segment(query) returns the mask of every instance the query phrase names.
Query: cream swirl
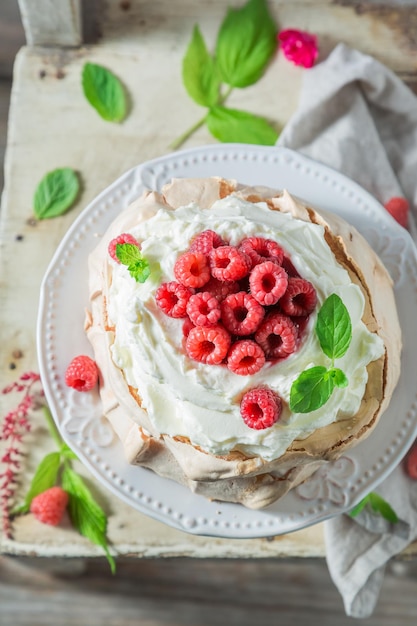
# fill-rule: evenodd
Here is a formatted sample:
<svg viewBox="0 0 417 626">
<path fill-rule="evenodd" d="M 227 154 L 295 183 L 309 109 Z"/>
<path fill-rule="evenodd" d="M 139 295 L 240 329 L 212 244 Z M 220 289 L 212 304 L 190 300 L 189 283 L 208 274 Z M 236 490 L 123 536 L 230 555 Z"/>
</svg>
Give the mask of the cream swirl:
<svg viewBox="0 0 417 626">
<path fill-rule="evenodd" d="M 253 204 L 232 195 L 218 201 L 207 211 L 194 204 L 172 210 L 162 208 L 152 217 L 140 223 L 129 231 L 141 242 L 142 253 L 150 263 L 151 274 L 145 283 L 135 283 L 126 267 L 112 262 L 112 279 L 108 297 L 108 314 L 116 329 L 112 353 L 113 362 L 123 370 L 127 383 L 139 390 L 143 405 L 158 432 L 172 436 L 184 436 L 211 454 L 223 455 L 234 449 L 271 460 L 282 455 L 291 443 L 334 421 L 355 415 L 361 403 L 367 383 L 367 365 L 385 352 L 383 342 L 377 334 L 369 332 L 362 320 L 365 300 L 359 287 L 352 283 L 348 273 L 336 260 L 325 240 L 323 226 L 296 219 L 289 214 L 270 210 L 264 202 Z M 212 229 L 233 245 L 238 244 L 244 237 L 257 236 L 274 239 L 286 250 L 299 273 L 316 287 L 318 306 L 332 293 L 338 294 L 346 305 L 352 320 L 353 338 L 348 351 L 337 363 L 349 380 L 348 388 L 335 389 L 330 399 L 323 407 L 306 414 L 293 414 L 288 407 L 291 384 L 303 370 L 314 365 L 329 366 L 329 360 L 321 351 L 314 330 L 317 312 L 312 313 L 300 349 L 282 362 L 267 364 L 255 376 L 238 376 L 223 366 L 204 365 L 191 360 L 183 350 L 182 320 L 170 319 L 155 304 L 155 293 L 161 282 L 172 280 L 174 264 L 179 254 L 186 250 L 194 236 L 207 229 Z M 273 427 L 263 430 L 254 430 L 245 425 L 240 414 L 240 399 L 246 390 L 264 383 L 277 392 L 284 401 L 284 409 L 280 419 Z"/>
</svg>

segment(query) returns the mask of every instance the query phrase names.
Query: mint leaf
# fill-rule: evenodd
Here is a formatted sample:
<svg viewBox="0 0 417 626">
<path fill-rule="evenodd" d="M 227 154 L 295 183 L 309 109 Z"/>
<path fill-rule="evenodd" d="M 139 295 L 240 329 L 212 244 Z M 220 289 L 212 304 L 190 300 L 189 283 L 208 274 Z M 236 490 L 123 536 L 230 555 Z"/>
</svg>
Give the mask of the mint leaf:
<svg viewBox="0 0 417 626">
<path fill-rule="evenodd" d="M 392 523 L 398 523 L 398 516 L 389 504 L 389 503 L 376 493 L 372 491 L 369 495 L 369 502 L 374 512 L 378 513 L 388 521 Z"/>
<path fill-rule="evenodd" d="M 336 294 L 331 294 L 325 301 L 319 311 L 317 319 L 316 331 L 322 350 L 329 358 L 334 359 L 342 357 L 348 349 L 352 338 L 352 326 L 349 312 L 340 297 Z"/>
<path fill-rule="evenodd" d="M 209 130 L 213 136 L 223 142 L 256 144 L 267 145 L 274 145 L 278 137 L 278 133 L 264 118 L 242 111 L 221 106 L 216 106 L 211 109 L 206 118 L 206 122 Z"/>
<path fill-rule="evenodd" d="M 269 13 L 266 0 L 249 0 L 244 6 L 238 9 L 229 9 L 219 31 L 216 46 L 215 57 L 223 81 L 233 87 L 246 87 L 256 82 L 263 74 L 269 61 L 276 50 L 276 33 L 277 29 L 274 21 Z"/>
<path fill-rule="evenodd" d="M 356 517 L 365 507 L 368 504 L 369 500 L 369 494 L 363 498 L 354 508 L 353 507 L 349 513 L 350 517 Z"/>
<path fill-rule="evenodd" d="M 68 511 L 73 525 L 78 532 L 87 538 L 93 543 L 103 548 L 110 566 L 112 573 L 115 573 L 115 562 L 109 551 L 106 537 L 107 527 L 107 518 L 104 512 L 95 500 L 93 496 L 80 475 L 67 466 L 64 469 L 62 477 L 62 487 L 68 493 L 69 497 Z"/>
<path fill-rule="evenodd" d="M 107 121 L 120 122 L 124 119 L 127 113 L 127 100 L 125 90 L 121 82 L 111 71 L 100 65 L 87 62 L 84 66 L 82 73 L 82 86 L 85 97 L 102 118 Z"/>
<path fill-rule="evenodd" d="M 398 516 L 388 502 L 375 492 L 371 492 L 365 496 L 349 513 L 350 517 L 355 517 L 369 504 L 374 512 L 381 515 L 385 519 L 390 522 L 396 524 L 399 520 Z"/>
<path fill-rule="evenodd" d="M 186 89 L 191 98 L 198 104 L 208 107 L 215 105 L 218 101 L 219 95 L 220 80 L 214 60 L 207 50 L 206 45 L 198 25 L 195 25 L 193 32 L 192 37 L 183 60 L 182 71 L 183 82 Z"/>
<path fill-rule="evenodd" d="M 29 511 L 32 500 L 38 495 L 51 487 L 55 486 L 58 473 L 60 466 L 60 452 L 54 452 L 45 456 L 38 466 L 36 471 L 32 479 L 31 484 L 24 500 L 24 504 L 12 511 L 13 514 L 21 513 L 25 513 Z"/>
<path fill-rule="evenodd" d="M 116 244 L 116 255 L 120 262 L 128 267 L 128 270 L 132 277 L 138 282 L 142 283 L 146 281 L 150 274 L 150 269 L 148 261 L 143 257 L 139 247 L 134 244 L 125 243 L 127 244 Z"/>
<path fill-rule="evenodd" d="M 60 451 L 62 455 L 65 459 L 72 460 L 78 460 L 77 456 L 68 445 L 64 443 L 61 447 Z"/>
<path fill-rule="evenodd" d="M 333 378 L 325 367 L 321 366 L 316 366 L 303 371 L 299 376 L 292 384 L 290 392 L 290 409 L 295 413 L 307 413 L 316 410 L 326 403 L 330 397 L 335 387 L 335 383 Z"/>
<path fill-rule="evenodd" d="M 33 202 L 33 208 L 35 216 L 39 219 L 44 219 L 56 217 L 66 212 L 74 203 L 78 195 L 80 188 L 80 183 L 77 173 L 72 169 L 67 167 L 65 168 L 58 168 L 46 174 L 39 183 L 35 191 Z"/>
</svg>

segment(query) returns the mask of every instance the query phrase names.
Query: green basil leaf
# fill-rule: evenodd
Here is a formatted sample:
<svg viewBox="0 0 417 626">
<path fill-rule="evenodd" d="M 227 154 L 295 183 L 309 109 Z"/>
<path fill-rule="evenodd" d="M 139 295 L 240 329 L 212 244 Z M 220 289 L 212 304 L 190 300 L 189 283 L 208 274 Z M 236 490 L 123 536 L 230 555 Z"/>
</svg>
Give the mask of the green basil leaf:
<svg viewBox="0 0 417 626">
<path fill-rule="evenodd" d="M 216 45 L 215 58 L 223 81 L 233 87 L 246 87 L 256 82 L 264 72 L 277 47 L 276 36 L 277 28 L 274 21 L 269 12 L 266 0 L 249 0 L 243 7 L 236 9 L 229 9 L 219 31 Z"/>
<path fill-rule="evenodd" d="M 278 137 L 278 132 L 263 118 L 250 113 L 221 106 L 216 106 L 211 109 L 206 117 L 206 121 L 208 128 L 212 135 L 222 142 L 255 144 L 266 145 L 274 145 Z"/>
<path fill-rule="evenodd" d="M 351 517 L 355 517 L 365 508 L 369 501 L 369 494 L 363 498 L 357 505 L 350 510 L 349 514 Z"/>
<path fill-rule="evenodd" d="M 349 312 L 340 297 L 336 294 L 331 294 L 325 301 L 319 311 L 317 319 L 316 331 L 322 350 L 329 358 L 334 359 L 342 357 L 348 349 L 352 338 L 352 326 Z"/>
<path fill-rule="evenodd" d="M 93 543 L 103 548 L 110 566 L 112 573 L 115 573 L 115 562 L 109 551 L 106 537 L 107 527 L 107 518 L 103 510 L 95 500 L 89 489 L 80 475 L 67 466 L 64 469 L 62 477 L 62 487 L 68 493 L 69 497 L 68 511 L 73 525 L 78 532 L 87 538 Z"/>
<path fill-rule="evenodd" d="M 198 104 L 208 107 L 215 105 L 218 101 L 219 95 L 220 80 L 214 60 L 208 51 L 204 39 L 197 24 L 194 28 L 192 37 L 183 60 L 182 71 L 183 82 L 186 89 L 191 98 Z"/>
<path fill-rule="evenodd" d="M 378 513 L 388 521 L 392 523 L 396 523 L 399 521 L 397 515 L 388 502 L 375 492 L 371 492 L 369 495 L 369 501 L 373 510 Z"/>
<path fill-rule="evenodd" d="M 39 183 L 35 191 L 33 205 L 35 216 L 39 219 L 53 218 L 63 214 L 73 205 L 78 195 L 80 188 L 80 182 L 77 174 L 72 168 L 58 168 L 46 174 Z"/>
<path fill-rule="evenodd" d="M 104 120 L 114 122 L 120 122 L 126 117 L 127 111 L 127 100 L 125 90 L 121 82 L 111 71 L 100 65 L 87 62 L 84 66 L 82 74 L 82 86 L 84 94 L 89 103 L 95 108 L 98 113 Z"/>
<path fill-rule="evenodd" d="M 295 413 L 307 413 L 316 410 L 325 404 L 330 397 L 334 389 L 335 385 L 333 377 L 329 375 L 328 370 L 322 366 L 316 366 L 303 371 L 292 384 L 290 392 L 290 409 Z"/>
<path fill-rule="evenodd" d="M 328 371 L 328 375 L 331 376 L 334 382 L 335 386 L 340 387 L 338 388 L 343 388 L 347 387 L 349 383 L 348 379 L 343 371 L 338 368 L 332 368 Z"/>
<path fill-rule="evenodd" d="M 68 445 L 64 443 L 61 447 L 60 451 L 62 455 L 65 459 L 72 460 L 78 460 L 77 456 Z"/>
<path fill-rule="evenodd" d="M 45 456 L 38 466 L 32 479 L 31 484 L 24 500 L 24 504 L 12 511 L 13 514 L 28 512 L 32 501 L 36 496 L 50 488 L 55 486 L 60 465 L 60 452 L 54 452 Z"/>
</svg>

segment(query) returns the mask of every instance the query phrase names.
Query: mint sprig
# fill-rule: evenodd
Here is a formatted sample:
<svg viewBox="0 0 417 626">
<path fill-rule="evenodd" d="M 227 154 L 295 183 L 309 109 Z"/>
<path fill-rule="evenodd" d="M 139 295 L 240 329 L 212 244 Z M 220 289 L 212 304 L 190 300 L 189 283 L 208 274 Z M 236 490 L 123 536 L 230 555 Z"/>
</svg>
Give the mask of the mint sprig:
<svg viewBox="0 0 417 626">
<path fill-rule="evenodd" d="M 369 505 L 374 513 L 378 514 L 388 521 L 395 524 L 399 521 L 399 519 L 396 513 L 389 503 L 378 494 L 374 492 L 371 492 L 366 496 L 348 513 L 352 518 L 356 517 L 365 507 Z"/>
<path fill-rule="evenodd" d="M 58 484 L 68 493 L 69 499 L 68 510 L 72 524 L 77 531 L 95 544 L 103 548 L 112 572 L 115 573 L 115 562 L 109 551 L 106 535 L 107 529 L 107 518 L 105 513 L 97 502 L 83 479 L 72 467 L 72 460 L 78 460 L 75 454 L 62 439 L 56 427 L 48 407 L 44 405 L 43 410 L 51 435 L 60 450 L 47 454 L 39 464 L 32 479 L 29 489 L 22 504 L 11 511 L 12 516 L 29 512 L 31 503 L 34 498 L 48 489 Z"/>
<path fill-rule="evenodd" d="M 138 282 L 142 283 L 146 281 L 150 274 L 150 269 L 148 261 L 143 256 L 138 246 L 134 244 L 125 243 L 116 245 L 116 256 L 123 265 L 126 265 L 131 276 Z"/>
<path fill-rule="evenodd" d="M 205 115 L 170 145 L 171 149 L 177 149 L 198 129 L 205 124 L 213 136 L 221 141 L 269 145 L 275 145 L 279 133 L 265 118 L 243 111 L 223 106 L 234 88 L 245 88 L 257 82 L 264 73 L 276 49 L 276 37 L 277 27 L 268 9 L 266 0 L 249 0 L 241 8 L 229 9 L 220 27 L 216 41 L 214 53 L 210 54 L 198 25 L 194 27 L 191 39 L 183 59 L 182 72 L 183 83 L 188 94 L 196 103 L 207 108 Z"/>
<path fill-rule="evenodd" d="M 348 379 L 342 370 L 334 366 L 335 359 L 340 358 L 346 353 L 350 345 L 352 337 L 352 325 L 349 313 L 341 298 L 336 294 L 331 294 L 324 302 L 318 313 L 315 331 L 321 347 L 324 353 L 331 361 L 330 366 L 315 366 L 303 371 L 292 384 L 290 392 L 290 409 L 295 413 L 307 413 L 318 409 L 328 401 L 336 387 L 343 388 L 348 385 Z"/>
</svg>

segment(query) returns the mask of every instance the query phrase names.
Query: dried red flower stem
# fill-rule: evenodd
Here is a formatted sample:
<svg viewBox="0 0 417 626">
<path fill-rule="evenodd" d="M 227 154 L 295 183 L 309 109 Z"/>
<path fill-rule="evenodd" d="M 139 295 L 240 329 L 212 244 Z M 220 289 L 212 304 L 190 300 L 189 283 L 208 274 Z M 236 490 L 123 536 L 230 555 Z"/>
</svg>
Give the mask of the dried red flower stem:
<svg viewBox="0 0 417 626">
<path fill-rule="evenodd" d="M 40 383 L 40 375 L 34 372 L 28 372 L 21 375 L 19 379 L 3 389 L 2 394 L 19 393 L 24 394 L 17 406 L 6 414 L 0 426 L 0 440 L 6 443 L 0 461 L 1 466 L 0 481 L 0 512 L 3 532 L 5 537 L 11 538 L 12 534 L 10 515 L 13 500 L 18 482 L 18 474 L 23 454 L 21 446 L 25 434 L 31 430 L 31 425 L 29 420 L 30 412 L 40 406 L 39 400 L 43 393 Z"/>
</svg>

